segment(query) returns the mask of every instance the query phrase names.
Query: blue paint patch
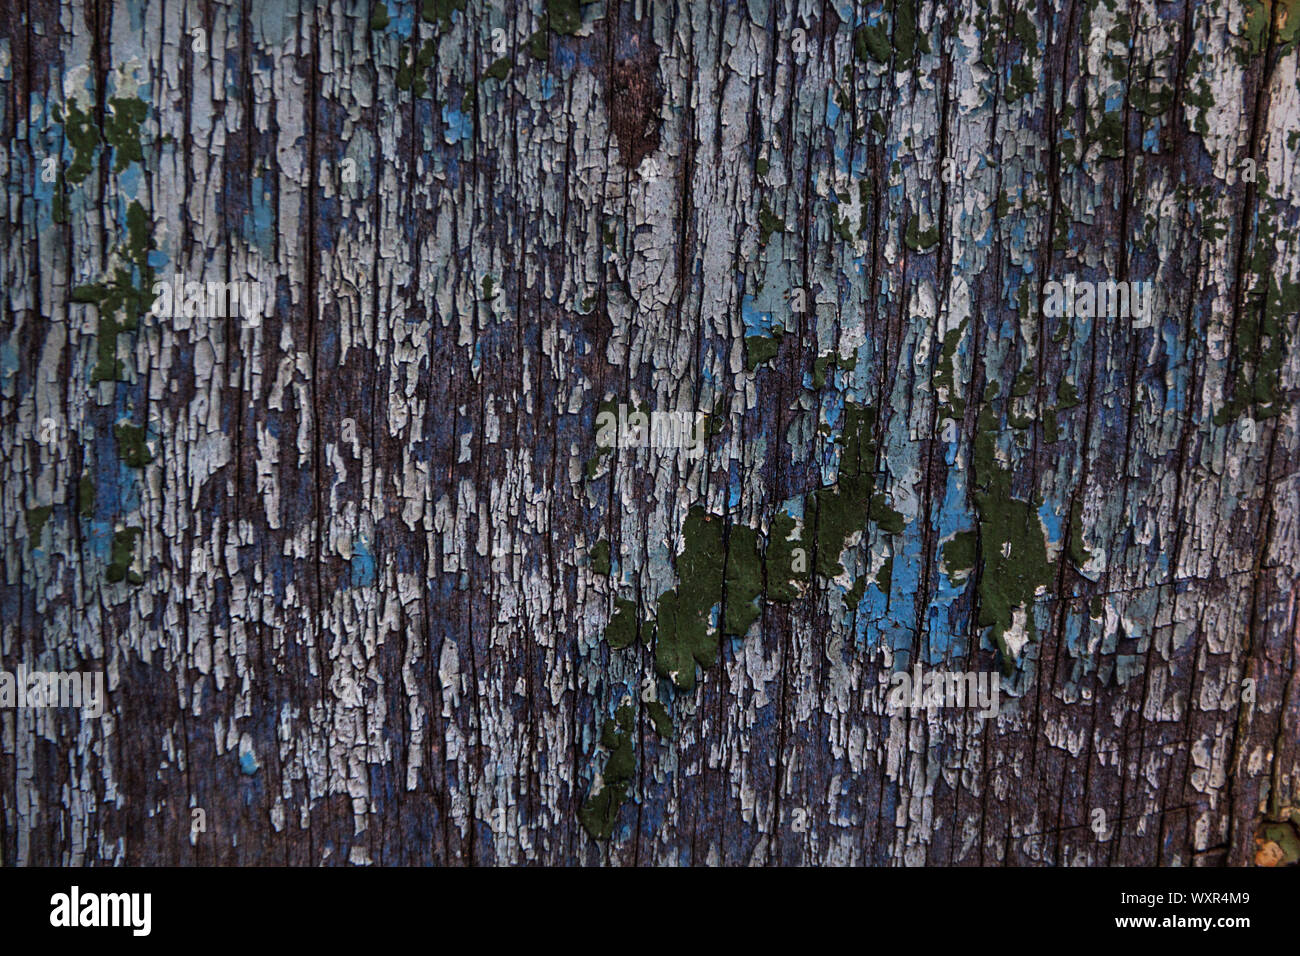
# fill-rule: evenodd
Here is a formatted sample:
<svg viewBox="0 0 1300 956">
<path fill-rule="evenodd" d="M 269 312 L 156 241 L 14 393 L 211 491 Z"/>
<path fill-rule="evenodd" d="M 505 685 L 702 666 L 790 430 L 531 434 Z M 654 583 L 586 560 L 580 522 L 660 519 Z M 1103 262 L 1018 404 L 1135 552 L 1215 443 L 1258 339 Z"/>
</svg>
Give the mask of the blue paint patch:
<svg viewBox="0 0 1300 956">
<path fill-rule="evenodd" d="M 350 583 L 352 587 L 369 587 L 374 586 L 376 579 L 376 564 L 367 539 L 363 536 L 359 536 L 353 543 L 353 554 L 350 566 Z"/>
<path fill-rule="evenodd" d="M 395 34 L 399 37 L 406 37 L 412 35 L 413 11 L 408 11 L 397 14 L 393 12 L 393 4 L 389 4 L 390 21 L 388 25 L 383 32 Z"/>
<path fill-rule="evenodd" d="M 274 217 L 273 213 L 271 188 L 266 178 L 262 176 L 256 176 L 250 184 L 251 203 L 249 212 L 245 213 L 242 226 L 243 235 L 268 258 L 274 253 L 275 237 L 273 226 Z"/>
<path fill-rule="evenodd" d="M 1052 545 L 1059 545 L 1063 539 L 1063 522 L 1048 502 L 1044 502 L 1038 510 L 1039 517 L 1047 531 L 1048 542 Z"/>
<path fill-rule="evenodd" d="M 746 336 L 771 337 L 774 329 L 773 313 L 769 311 L 760 311 L 755 304 L 755 297 L 746 293 L 742 298 L 742 320 Z"/>
<path fill-rule="evenodd" d="M 17 373 L 19 366 L 16 350 L 13 345 L 6 341 L 0 345 L 0 378 L 9 379 Z"/>
<path fill-rule="evenodd" d="M 133 199 L 137 197 L 142 176 L 142 170 L 139 164 L 132 161 L 117 177 L 121 192 L 124 197 Z"/>
<path fill-rule="evenodd" d="M 442 119 L 445 127 L 444 138 L 448 144 L 454 145 L 464 139 L 468 139 L 472 134 L 472 118 L 458 109 L 444 106 L 441 111 Z"/>
<path fill-rule="evenodd" d="M 1070 613 L 1065 615 L 1064 630 L 1066 646 L 1071 656 L 1078 658 L 1082 644 L 1082 633 L 1084 617 L 1078 614 Z"/>
<path fill-rule="evenodd" d="M 1158 144 L 1161 124 L 1157 117 L 1149 128 L 1143 133 L 1142 147 L 1143 151 L 1154 154 L 1159 152 Z"/>
<path fill-rule="evenodd" d="M 104 520 L 91 520 L 87 539 L 91 553 L 97 561 L 107 564 L 111 558 L 111 543 L 113 535 L 113 530 L 110 524 Z M 97 489 L 96 499 L 97 511 L 100 497 Z"/>
</svg>

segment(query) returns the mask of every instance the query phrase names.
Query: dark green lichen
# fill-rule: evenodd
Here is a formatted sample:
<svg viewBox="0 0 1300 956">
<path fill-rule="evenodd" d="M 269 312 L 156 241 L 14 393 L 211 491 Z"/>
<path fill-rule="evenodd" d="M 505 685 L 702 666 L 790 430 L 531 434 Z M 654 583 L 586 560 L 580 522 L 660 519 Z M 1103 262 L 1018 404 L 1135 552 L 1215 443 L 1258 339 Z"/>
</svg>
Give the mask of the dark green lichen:
<svg viewBox="0 0 1300 956">
<path fill-rule="evenodd" d="M 612 454 L 613 448 L 600 448 L 591 456 L 587 460 L 584 464 L 584 475 L 587 481 L 594 481 L 606 457 Z"/>
<path fill-rule="evenodd" d="M 126 375 L 124 363 L 116 356 L 118 335 L 122 332 L 136 330 L 141 316 L 147 314 L 153 304 L 153 271 L 148 261 L 149 251 L 155 247 L 149 231 L 149 216 L 138 202 L 132 201 L 127 210 L 127 248 L 117 250 L 132 268 L 117 266 L 110 280 L 76 286 L 71 290 L 71 302 L 94 305 L 99 313 L 96 343 L 96 363 L 90 381 L 123 381 Z"/>
<path fill-rule="evenodd" d="M 444 30 L 452 26 L 453 12 L 458 11 L 465 12 L 467 5 L 467 0 L 423 0 L 422 7 L 422 18 L 426 23 L 439 24 Z"/>
<path fill-rule="evenodd" d="M 501 57 L 494 61 L 485 71 L 484 76 L 499 80 L 505 80 L 509 74 L 513 66 L 512 60 L 508 57 Z"/>
<path fill-rule="evenodd" d="M 887 533 L 894 534 L 902 533 L 904 526 L 904 515 L 889 506 L 886 494 L 882 492 L 872 496 L 868 516 L 875 521 L 881 530 Z"/>
<path fill-rule="evenodd" d="M 1036 380 L 1036 374 L 1033 366 L 1027 365 L 1020 370 L 1013 382 L 1011 395 L 1016 398 L 1028 396 L 1033 390 Z"/>
<path fill-rule="evenodd" d="M 75 101 L 69 101 L 66 105 L 66 113 L 57 106 L 53 109 L 52 114 L 56 121 L 63 124 L 64 134 L 73 148 L 73 158 L 66 171 L 65 178 L 66 184 L 79 185 L 92 170 L 94 163 L 94 151 L 99 142 L 99 131 L 92 118 L 81 110 Z"/>
<path fill-rule="evenodd" d="M 728 530 L 725 575 L 725 603 L 724 634 L 743 637 L 760 614 L 757 600 L 763 589 L 762 564 L 757 530 L 733 523 Z"/>
<path fill-rule="evenodd" d="M 853 356 L 847 359 L 840 356 L 836 353 L 831 353 L 816 358 L 813 363 L 812 384 L 814 389 L 820 390 L 826 383 L 828 370 L 834 368 L 850 371 L 856 367 L 857 357 Z"/>
<path fill-rule="evenodd" d="M 878 63 L 887 64 L 890 58 L 890 45 L 887 31 L 883 22 L 872 25 L 861 25 L 854 32 L 853 38 L 855 55 L 858 60 L 865 63 L 873 60 Z"/>
<path fill-rule="evenodd" d="M 601 745 L 610 752 L 603 771 L 578 814 L 580 823 L 592 838 L 602 840 L 609 839 L 616 824 L 617 814 L 627 797 L 635 773 L 636 759 L 632 735 L 635 723 L 635 713 L 630 703 L 624 703 L 617 709 L 614 719 L 606 721 L 600 739 Z"/>
<path fill-rule="evenodd" d="M 526 47 L 529 53 L 533 58 L 541 61 L 545 61 L 549 59 L 549 54 L 548 35 L 546 29 L 540 29 L 531 34 L 526 43 Z"/>
<path fill-rule="evenodd" d="M 681 690 L 694 689 L 697 664 L 707 669 L 717 658 L 719 634 L 742 638 L 759 614 L 757 599 L 762 590 L 762 564 L 758 546 L 758 534 L 754 529 L 733 523 L 728 529 L 723 519 L 697 506 L 689 511 L 683 526 L 683 547 L 676 563 L 679 585 L 659 596 L 656 612 L 655 666 L 659 675 L 672 679 Z M 713 608 L 723 607 L 719 626 L 713 625 Z"/>
<path fill-rule="evenodd" d="M 1039 588 L 1051 585 L 1055 567 L 1048 557 L 1046 538 L 1038 516 L 1036 503 L 1013 496 L 1011 470 L 998 463 L 995 440 L 999 433 L 998 418 L 992 402 L 997 393 L 997 385 L 990 382 L 978 420 L 972 468 L 975 486 L 975 508 L 979 525 L 979 548 L 982 567 L 978 591 L 980 601 L 978 622 L 981 627 L 991 627 L 993 640 L 1001 652 L 1004 672 L 1009 674 L 1014 670 L 1015 660 L 1004 638 L 1006 631 L 1013 626 L 1015 610 L 1023 610 L 1031 637 L 1034 632 L 1032 604 Z"/>
<path fill-rule="evenodd" d="M 893 555 L 888 555 L 882 563 L 876 575 L 876 585 L 882 593 L 889 594 L 892 583 L 892 577 Z"/>
<path fill-rule="evenodd" d="M 1047 443 L 1053 443 L 1059 440 L 1059 427 L 1056 409 L 1052 408 L 1047 408 L 1044 412 L 1043 420 L 1044 428 L 1044 438 Z"/>
<path fill-rule="evenodd" d="M 806 549 L 800 537 L 794 535 L 796 528 L 795 518 L 781 510 L 772 518 L 765 558 L 768 599 L 786 604 L 796 599 L 801 591 L 801 585 L 810 579 L 810 570 Z"/>
<path fill-rule="evenodd" d="M 809 496 L 808 503 L 811 524 L 816 530 L 816 572 L 824 578 L 833 578 L 844 572 L 840 557 L 850 536 L 864 529 L 872 508 L 876 454 L 876 446 L 872 433 L 875 421 L 874 409 L 850 402 L 845 404 L 844 423 L 839 440 L 842 446 L 837 480 L 834 485 L 817 489 Z"/>
<path fill-rule="evenodd" d="M 133 585 L 143 584 L 144 578 L 140 573 L 130 568 L 135 559 L 135 546 L 137 539 L 143 535 L 143 529 L 137 526 L 131 526 L 115 532 L 112 541 L 110 551 L 110 562 L 107 568 L 107 579 L 111 584 L 124 581 Z"/>
<path fill-rule="evenodd" d="M 146 442 L 146 428 L 142 426 L 135 426 L 128 423 L 118 423 L 114 428 L 114 434 L 118 442 L 119 456 L 131 468 L 142 468 L 153 461 L 154 457 Z"/>
<path fill-rule="evenodd" d="M 945 333 L 937 362 L 933 380 L 940 401 L 944 403 L 942 407 L 943 417 L 959 420 L 963 418 L 965 413 L 965 401 L 955 386 L 956 367 L 955 360 L 959 344 L 969 323 L 969 318 L 964 318 L 956 328 L 950 329 Z"/>
<path fill-rule="evenodd" d="M 909 69 L 917 52 L 927 53 L 931 52 L 928 36 L 918 27 L 915 0 L 896 0 L 893 12 L 894 25 L 893 44 L 898 54 L 898 68 Z"/>
<path fill-rule="evenodd" d="M 660 595 L 657 604 L 656 616 L 655 666 L 660 675 L 671 679 L 683 690 L 692 690 L 695 684 L 697 663 L 707 668 L 716 660 L 718 646 L 711 622 L 712 608 L 721 602 L 724 579 L 724 547 L 723 520 L 695 506 L 688 514 L 683 529 L 683 548 L 677 562 L 678 586 Z"/>
<path fill-rule="evenodd" d="M 1027 11 L 1020 8 L 1012 20 L 1012 36 L 1019 49 L 1018 60 L 1011 65 L 1008 84 L 1005 93 L 1008 102 L 1013 102 L 1037 89 L 1040 70 L 1037 63 L 1038 48 L 1037 44 L 1038 38 L 1037 31 Z"/>
<path fill-rule="evenodd" d="M 1297 237 L 1291 230 L 1277 230 L 1267 206 L 1262 204 L 1258 227 L 1258 235 L 1248 262 L 1248 285 L 1240 319 L 1234 329 L 1232 363 L 1235 368 L 1231 395 L 1214 416 L 1214 423 L 1222 427 L 1248 411 L 1254 419 L 1265 419 L 1282 414 L 1289 406 L 1282 383 L 1282 374 L 1287 352 L 1286 330 L 1289 318 L 1300 311 L 1300 284 L 1275 274 L 1273 267 L 1276 247 L 1280 244 L 1296 245 Z"/>
<path fill-rule="evenodd" d="M 595 574 L 607 576 L 611 573 L 610 546 L 608 541 L 600 540 L 592 548 L 590 554 L 590 561 L 592 570 Z"/>
<path fill-rule="evenodd" d="M 87 518 L 93 517 L 94 513 L 96 492 L 94 483 L 90 473 L 86 470 L 80 479 L 78 487 L 78 509 L 82 517 Z"/>
<path fill-rule="evenodd" d="M 918 51 L 928 53 L 931 49 L 928 36 L 918 28 L 915 0 L 896 0 L 891 9 L 892 29 L 892 51 L 897 53 L 896 70 L 906 70 L 910 68 Z M 889 64 L 891 57 L 891 33 L 883 20 L 872 25 L 862 25 L 855 29 L 853 36 L 854 54 L 860 62 L 874 61 L 881 64 Z"/>
<path fill-rule="evenodd" d="M 1063 410 L 1078 406 L 1080 403 L 1076 388 L 1073 384 L 1066 379 L 1062 378 L 1058 384 L 1057 393 L 1057 398 L 1058 408 Z"/>
<path fill-rule="evenodd" d="M 746 369 L 752 373 L 758 366 L 772 360 L 778 354 L 783 335 L 783 330 L 777 330 L 771 335 L 754 335 L 745 337 L 746 359 Z"/>
<path fill-rule="evenodd" d="M 137 98 L 123 98 L 115 97 L 110 99 L 105 116 L 104 137 L 115 152 L 113 172 L 122 173 L 130 163 L 143 163 L 143 146 L 141 139 L 140 127 L 148 113 L 148 104 Z"/>
<path fill-rule="evenodd" d="M 940 237 L 937 226 L 933 226 L 924 232 L 920 231 L 920 217 L 913 216 L 909 222 L 906 230 L 905 241 L 906 246 L 915 251 L 926 251 L 938 243 Z"/>
<path fill-rule="evenodd" d="M 428 94 L 429 88 L 426 74 L 433 62 L 436 50 L 435 41 L 431 38 L 426 40 L 417 52 L 413 43 L 403 47 L 398 53 L 399 65 L 395 78 L 397 88 L 404 91 L 409 90 L 417 97 L 423 97 Z"/>
<path fill-rule="evenodd" d="M 25 516 L 30 547 L 34 547 L 39 544 L 44 526 L 50 517 L 53 510 L 52 506 L 38 506 L 27 510 Z"/>
<path fill-rule="evenodd" d="M 973 529 L 957 533 L 943 545 L 941 552 L 943 569 L 952 583 L 958 585 L 964 582 L 975 567 L 978 557 L 978 533 Z"/>
<path fill-rule="evenodd" d="M 549 28 L 555 33 L 561 35 L 575 35 L 580 32 L 583 22 L 582 7 L 589 5 L 596 0 L 547 0 L 546 7 L 546 15 Z"/>
<path fill-rule="evenodd" d="M 661 739 L 668 740 L 672 738 L 674 729 L 670 714 L 666 706 L 659 701 L 651 700 L 646 703 L 646 710 L 656 733 Z"/>
<path fill-rule="evenodd" d="M 605 641 L 612 649 L 619 650 L 627 648 L 635 642 L 638 629 L 637 603 L 629 599 L 616 599 L 614 612 L 604 632 Z"/>
<path fill-rule="evenodd" d="M 1124 137 L 1123 114 L 1120 110 L 1105 111 L 1090 132 L 1089 141 L 1100 146 L 1100 156 L 1104 159 L 1115 159 L 1122 158 L 1124 154 Z"/>
<path fill-rule="evenodd" d="M 775 214 L 768 204 L 766 197 L 760 201 L 759 217 L 760 244 L 766 245 L 773 233 L 783 233 L 787 230 L 784 220 Z"/>
</svg>

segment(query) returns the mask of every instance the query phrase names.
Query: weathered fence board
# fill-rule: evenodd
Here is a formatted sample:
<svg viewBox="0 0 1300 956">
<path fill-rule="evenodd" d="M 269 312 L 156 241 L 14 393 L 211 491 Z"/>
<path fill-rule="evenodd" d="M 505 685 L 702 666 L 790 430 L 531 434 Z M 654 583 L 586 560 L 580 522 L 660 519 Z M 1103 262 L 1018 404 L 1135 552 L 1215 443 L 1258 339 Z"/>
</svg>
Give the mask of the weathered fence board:
<svg viewBox="0 0 1300 956">
<path fill-rule="evenodd" d="M 0 661 L 8 672 L 105 672 L 104 709 L 0 708 L 0 854 L 11 863 L 511 863 L 1198 864 L 1294 861 L 1300 852 L 1300 352 L 1300 11 L 1292 0 L 729 2 L 130 0 L 81 4 L 20 0 L 0 11 L 0 129 L 5 187 L 0 295 Z M 896 706 L 889 681 L 919 665 L 931 673 L 1001 673 L 998 709 Z M 621 412 L 706 413 L 700 447 L 653 448 L 601 437 Z M 1124 315 L 1089 314 L 1080 297 L 1104 282 L 1139 283 Z M 210 300 L 206 283 L 246 283 L 238 310 Z M 172 310 L 155 306 L 160 286 L 180 277 Z"/>
</svg>

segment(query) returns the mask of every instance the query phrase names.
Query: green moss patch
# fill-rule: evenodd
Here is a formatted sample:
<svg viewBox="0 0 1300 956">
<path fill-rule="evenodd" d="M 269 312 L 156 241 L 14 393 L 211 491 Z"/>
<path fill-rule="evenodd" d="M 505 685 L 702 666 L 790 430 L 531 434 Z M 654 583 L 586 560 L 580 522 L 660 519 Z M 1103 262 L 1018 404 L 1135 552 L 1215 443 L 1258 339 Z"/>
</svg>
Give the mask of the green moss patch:
<svg viewBox="0 0 1300 956">
<path fill-rule="evenodd" d="M 580 823 L 592 838 L 602 840 L 609 839 L 613 832 L 618 812 L 626 799 L 633 780 L 636 763 L 633 735 L 635 714 L 631 703 L 625 703 L 618 708 L 614 718 L 605 722 L 600 742 L 609 752 L 604 769 L 578 814 Z"/>
</svg>

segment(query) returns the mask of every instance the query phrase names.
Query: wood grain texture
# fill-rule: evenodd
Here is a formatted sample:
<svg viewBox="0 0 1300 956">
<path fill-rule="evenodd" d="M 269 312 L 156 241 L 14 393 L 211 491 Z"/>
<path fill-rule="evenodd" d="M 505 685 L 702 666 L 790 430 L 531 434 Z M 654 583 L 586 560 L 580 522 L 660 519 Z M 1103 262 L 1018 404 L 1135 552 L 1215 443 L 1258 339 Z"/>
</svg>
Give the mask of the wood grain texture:
<svg viewBox="0 0 1300 956">
<path fill-rule="evenodd" d="M 5 864 L 1252 864 L 1262 827 L 1300 824 L 1300 358 L 1300 13 L 1291 0 L 1126 0 L 529 2 L 304 0 L 15 0 L 0 10 L 0 249 L 0 656 L 4 669 L 105 671 L 109 703 L 98 720 L 67 709 L 0 709 L 0 853 Z M 713 558 L 726 576 L 716 615 L 735 612 L 757 566 L 757 619 L 742 638 L 709 633 L 718 660 L 686 690 L 654 666 L 668 627 Z M 927 669 L 1004 672 L 1000 712 L 891 710 L 881 687 L 919 662 Z M 598 414 L 616 405 L 710 415 L 705 453 L 596 445 Z M 153 281 L 178 274 L 193 282 L 255 282 L 269 299 L 264 318 L 153 315 L 140 306 Z M 1046 284 L 1067 277 L 1152 283 L 1153 321 L 1048 317 Z M 628 793 L 605 840 L 580 824 L 581 807 L 617 776 L 603 731 L 630 704 Z M 793 515 L 817 571 L 778 601 L 773 524 Z M 683 556 L 692 507 L 722 541 L 699 561 Z M 605 636 L 618 600 L 644 622 L 624 649 Z M 859 437 L 875 451 L 859 476 L 844 451 Z M 649 701 L 662 703 L 674 726 L 657 733 Z"/>
</svg>

